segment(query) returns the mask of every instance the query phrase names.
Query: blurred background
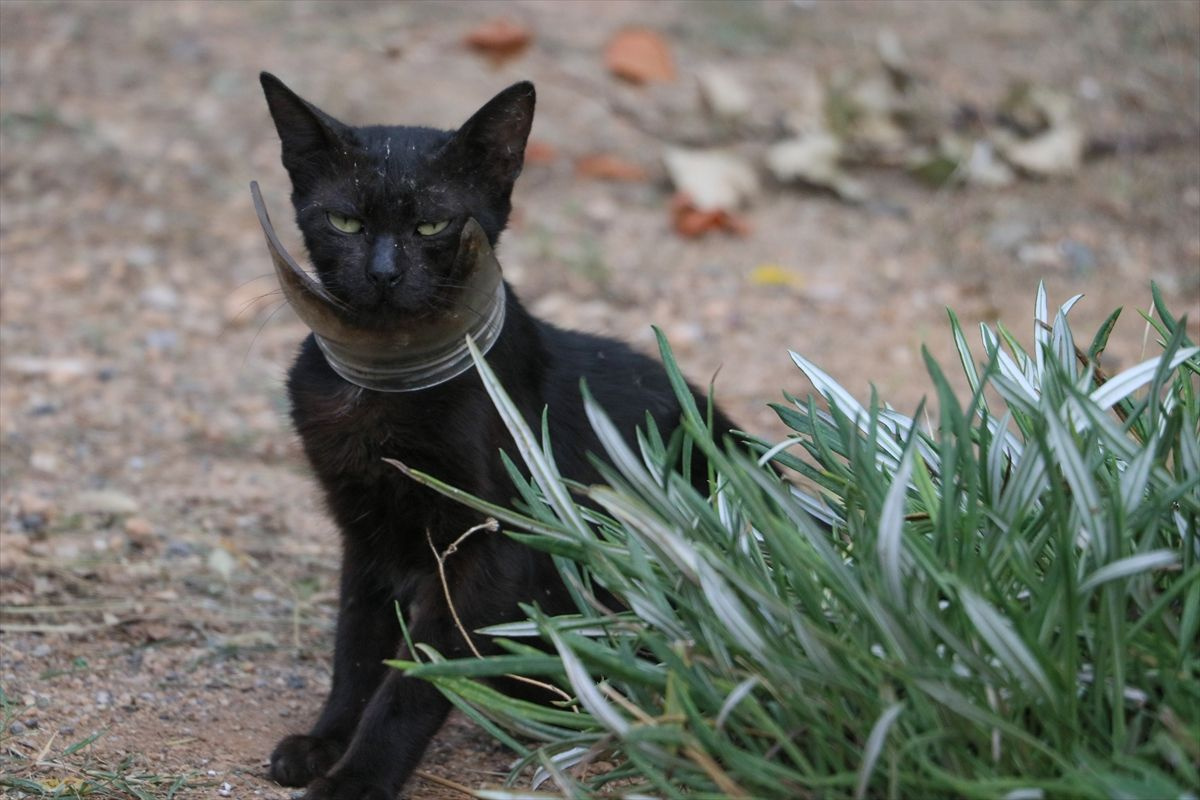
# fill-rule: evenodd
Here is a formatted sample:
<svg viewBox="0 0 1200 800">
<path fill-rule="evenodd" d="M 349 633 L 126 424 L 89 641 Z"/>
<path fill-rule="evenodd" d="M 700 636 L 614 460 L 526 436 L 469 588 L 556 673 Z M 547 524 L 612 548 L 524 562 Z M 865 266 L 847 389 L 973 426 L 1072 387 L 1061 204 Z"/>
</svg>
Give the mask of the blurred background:
<svg viewBox="0 0 1200 800">
<path fill-rule="evenodd" d="M 968 331 L 1000 321 L 1030 346 L 1035 288 L 1044 280 L 1053 307 L 1084 292 L 1070 319 L 1085 342 L 1114 307 L 1126 307 L 1103 363 L 1115 371 L 1155 352 L 1137 310 L 1149 307 L 1151 280 L 1200 336 L 1200 4 L 1194 2 L 711 2 L 273 3 L 0 3 L 0 685 L 3 689 L 0 772 L 45 788 L 62 779 L 159 794 L 186 775 L 185 796 L 288 797 L 260 775 L 275 738 L 309 723 L 327 686 L 337 548 L 287 423 L 282 380 L 304 328 L 280 302 L 247 189 L 258 179 L 284 240 L 300 255 L 278 144 L 256 77 L 263 68 L 342 121 L 457 126 L 497 91 L 522 78 L 536 82 L 539 105 L 512 221 L 498 251 L 507 276 L 533 312 L 562 325 L 613 335 L 653 352 L 652 323 L 665 329 L 693 381 L 715 380 L 717 398 L 746 429 L 769 438 L 782 431 L 766 404 L 809 391 L 786 351 L 801 352 L 865 400 L 872 386 L 897 409 L 910 413 L 927 391 L 921 345 L 955 371 L 945 307 L 955 309 Z M 446 780 L 474 787 L 500 778 L 509 757 L 459 720 L 434 745 L 424 778 L 409 787 L 410 797 L 462 797 Z"/>
</svg>

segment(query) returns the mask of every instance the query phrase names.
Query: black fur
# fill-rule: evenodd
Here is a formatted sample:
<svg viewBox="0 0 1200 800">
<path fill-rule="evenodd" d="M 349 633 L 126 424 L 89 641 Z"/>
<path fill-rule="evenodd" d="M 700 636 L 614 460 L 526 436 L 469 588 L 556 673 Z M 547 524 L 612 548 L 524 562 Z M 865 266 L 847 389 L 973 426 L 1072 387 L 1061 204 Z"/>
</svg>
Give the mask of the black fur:
<svg viewBox="0 0 1200 800">
<path fill-rule="evenodd" d="M 394 603 L 404 609 L 414 640 L 429 643 L 450 658 L 471 653 L 448 612 L 429 541 L 440 551 L 480 520 L 479 515 L 412 482 L 382 459 L 392 457 L 494 503 L 509 504 L 515 494 L 497 453 L 513 444 L 474 371 L 420 392 L 386 393 L 360 389 L 334 374 L 310 335 L 304 343 L 287 380 L 294 424 L 342 535 L 343 555 L 332 690 L 311 732 L 282 739 L 271 756 L 271 776 L 283 785 L 308 786 L 307 800 L 394 798 L 451 708 L 438 690 L 382 665 L 402 651 Z M 266 72 L 261 81 L 283 146 L 283 163 L 292 178 L 296 219 L 317 272 L 330 291 L 366 315 L 417 314 L 440 303 L 454 287 L 445 280 L 465 218 L 476 217 L 494 244 L 507 222 L 513 183 L 520 171 L 534 107 L 533 84 L 519 83 L 498 94 L 456 132 L 410 127 L 347 127 L 304 101 Z M 665 435 L 678 426 L 680 411 L 661 365 L 613 340 L 559 329 L 529 315 L 509 287 L 505 327 L 487 358 L 527 421 L 536 427 L 547 407 L 554 454 L 562 474 L 585 483 L 600 479 L 586 455 L 602 451 L 583 414 L 581 379 L 629 439 L 649 411 Z M 456 611 L 468 630 L 522 617 L 517 604 L 534 601 L 551 614 L 574 610 L 550 560 L 501 534 L 473 534 L 445 564 Z M 358 234 L 340 233 L 327 220 L 327 211 L 363 221 Z M 424 238 L 414 231 L 420 223 L 450 220 L 444 232 Z M 729 431 L 733 425 L 718 411 L 716 431 Z M 387 259 L 388 281 L 378 280 L 380 262 Z M 488 640 L 475 637 L 481 651 L 491 650 Z"/>
</svg>

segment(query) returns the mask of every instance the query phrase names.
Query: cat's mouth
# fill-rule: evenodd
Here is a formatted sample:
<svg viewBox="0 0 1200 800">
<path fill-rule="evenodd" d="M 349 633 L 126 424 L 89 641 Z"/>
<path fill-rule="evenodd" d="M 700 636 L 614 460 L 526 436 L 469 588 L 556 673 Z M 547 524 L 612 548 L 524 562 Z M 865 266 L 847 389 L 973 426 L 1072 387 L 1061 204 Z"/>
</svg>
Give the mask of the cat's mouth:
<svg viewBox="0 0 1200 800">
<path fill-rule="evenodd" d="M 251 182 L 251 194 L 283 294 L 302 321 L 310 327 L 330 366 L 343 378 L 363 388 L 381 391 L 411 391 L 435 386 L 462 374 L 474 366 L 466 342 L 469 335 L 483 354 L 495 343 L 503 326 L 506 300 L 501 270 L 482 227 L 473 219 L 466 221 L 461 234 L 453 272 L 461 277 L 460 302 L 446 302 L 443 307 L 426 307 L 419 315 L 363 313 L 337 298 L 298 265 L 279 242 L 256 182 Z"/>
</svg>

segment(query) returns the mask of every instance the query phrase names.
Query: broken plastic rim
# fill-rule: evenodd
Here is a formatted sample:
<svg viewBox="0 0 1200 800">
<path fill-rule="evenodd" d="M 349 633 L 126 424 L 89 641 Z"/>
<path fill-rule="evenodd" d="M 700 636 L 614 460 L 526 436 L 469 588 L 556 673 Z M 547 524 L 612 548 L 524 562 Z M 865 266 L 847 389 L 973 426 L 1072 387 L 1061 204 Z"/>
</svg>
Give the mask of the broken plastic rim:
<svg viewBox="0 0 1200 800">
<path fill-rule="evenodd" d="M 315 339 L 331 368 L 348 382 L 370 390 L 390 392 L 416 391 L 444 383 L 470 370 L 474 365 L 466 343 L 469 336 L 485 355 L 499 338 L 505 320 L 506 292 L 501 270 L 482 227 L 471 217 L 463 227 L 452 274 L 458 287 L 449 307 L 413 317 L 398 314 L 386 321 L 368 320 L 328 292 L 316 278 L 304 271 L 282 246 L 270 220 L 257 183 L 251 182 L 251 195 L 284 296 L 303 322 L 313 331 Z"/>
</svg>

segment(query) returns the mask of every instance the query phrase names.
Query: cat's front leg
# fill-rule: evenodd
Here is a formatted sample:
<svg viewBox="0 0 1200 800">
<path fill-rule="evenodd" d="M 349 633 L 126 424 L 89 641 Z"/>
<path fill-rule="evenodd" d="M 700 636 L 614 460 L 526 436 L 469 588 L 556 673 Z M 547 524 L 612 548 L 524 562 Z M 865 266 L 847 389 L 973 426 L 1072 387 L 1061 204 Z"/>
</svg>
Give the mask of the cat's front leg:
<svg viewBox="0 0 1200 800">
<path fill-rule="evenodd" d="M 362 566 L 371 562 L 349 541 L 344 554 L 331 690 L 320 716 L 309 733 L 287 736 L 278 743 L 270 758 L 270 777 L 284 786 L 307 786 L 316 778 L 327 773 L 342 755 L 353 735 L 363 711 L 388 672 L 383 660 L 396 657 L 401 633 L 396 615 L 391 588 L 365 572 Z"/>
<path fill-rule="evenodd" d="M 342 759 L 325 776 L 312 781 L 302 800 L 392 800 L 416 767 L 430 741 L 444 722 L 451 708 L 450 702 L 431 684 L 393 671 L 385 679 L 363 714 L 354 737 Z"/>
<path fill-rule="evenodd" d="M 344 755 L 325 776 L 311 784 L 303 800 L 346 800 L 356 798 L 394 797 L 417 766 L 430 741 L 443 724 L 451 708 L 450 701 L 432 684 L 392 669 L 370 701 Z M 483 540 L 461 547 L 447 569 L 447 582 L 462 629 L 446 607 L 441 583 L 433 576 L 415 591 L 412 603 L 415 610 L 410 629 L 413 641 L 427 643 L 447 658 L 461 658 L 473 652 L 462 634 L 499 622 L 520 618 L 519 602 L 528 599 L 533 582 L 533 560 L 519 557 L 516 543 L 505 539 Z M 476 637 L 474 643 L 480 652 L 494 652 L 495 645 L 489 639 Z"/>
</svg>

